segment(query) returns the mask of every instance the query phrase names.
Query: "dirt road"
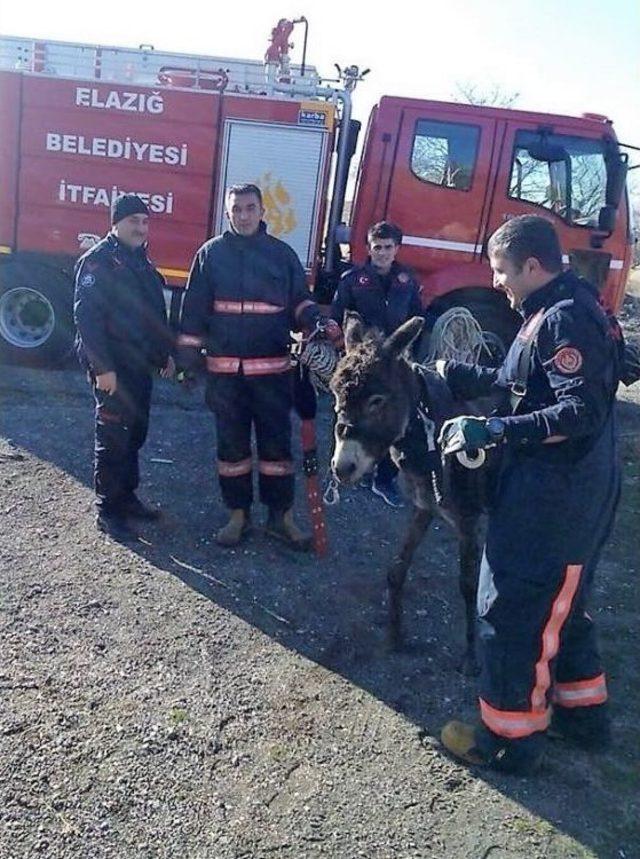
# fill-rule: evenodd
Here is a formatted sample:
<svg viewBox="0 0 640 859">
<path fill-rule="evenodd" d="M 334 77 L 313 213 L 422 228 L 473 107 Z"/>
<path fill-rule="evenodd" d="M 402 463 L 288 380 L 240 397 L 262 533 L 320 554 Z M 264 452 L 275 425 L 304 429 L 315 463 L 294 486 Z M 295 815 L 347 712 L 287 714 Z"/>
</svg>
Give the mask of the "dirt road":
<svg viewBox="0 0 640 859">
<path fill-rule="evenodd" d="M 94 532 L 91 510 L 91 401 L 82 375 L 70 370 L 46 373 L 6 367 L 0 378 L 0 581 L 1 585 L 0 644 L 0 855 L 4 857 L 207 857 L 345 857 L 461 857 L 475 859 L 511 857 L 640 857 L 640 694 L 638 554 L 640 390 L 622 391 L 619 406 L 625 468 L 624 494 L 616 531 L 602 563 L 593 604 L 608 668 L 617 742 L 610 754 L 592 757 L 550 743 L 544 770 L 536 780 L 467 772 L 442 754 L 434 737 L 451 716 L 474 717 L 476 684 L 454 670 L 463 645 L 463 613 L 456 580 L 455 542 L 443 525 L 422 546 L 410 577 L 406 605 L 412 652 L 393 656 L 384 645 L 383 573 L 406 515 L 392 510 L 364 490 L 351 491 L 329 514 L 332 554 L 323 562 L 275 547 L 257 533 L 237 552 L 216 548 L 210 536 L 224 518 L 214 483 L 213 430 L 199 391 L 191 397 L 167 384 L 158 386 L 144 463 L 144 496 L 165 509 L 163 523 L 146 527 L 131 547 L 120 546 Z M 319 427 L 325 451 L 328 443 L 328 406 L 325 401 Z"/>
</svg>

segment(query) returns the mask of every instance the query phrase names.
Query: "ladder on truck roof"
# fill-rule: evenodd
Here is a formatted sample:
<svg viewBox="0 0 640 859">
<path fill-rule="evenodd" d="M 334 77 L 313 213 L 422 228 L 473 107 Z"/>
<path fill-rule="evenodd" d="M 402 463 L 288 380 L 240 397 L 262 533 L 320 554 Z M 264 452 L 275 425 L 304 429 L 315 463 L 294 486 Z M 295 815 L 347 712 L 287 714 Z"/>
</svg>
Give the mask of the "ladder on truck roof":
<svg viewBox="0 0 640 859">
<path fill-rule="evenodd" d="M 19 71 L 52 77 L 75 78 L 100 82 L 156 87 L 165 86 L 204 90 L 222 90 L 246 94 L 267 95 L 266 67 L 264 62 L 200 55 L 159 52 L 150 45 L 142 45 L 138 48 L 119 48 L 96 45 L 39 40 L 0 35 L 0 70 Z M 306 87 L 317 87 L 321 82 L 315 67 L 306 65 L 302 76 L 300 66 L 292 65 L 290 69 L 290 82 Z"/>
</svg>

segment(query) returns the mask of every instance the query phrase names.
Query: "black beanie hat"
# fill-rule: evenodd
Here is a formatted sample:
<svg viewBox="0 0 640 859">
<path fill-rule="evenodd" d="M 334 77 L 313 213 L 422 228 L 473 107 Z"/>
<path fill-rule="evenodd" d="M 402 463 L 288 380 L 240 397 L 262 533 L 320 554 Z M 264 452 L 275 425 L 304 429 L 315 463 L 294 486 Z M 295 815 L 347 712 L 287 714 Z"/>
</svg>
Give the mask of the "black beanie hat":
<svg viewBox="0 0 640 859">
<path fill-rule="evenodd" d="M 124 218 L 136 214 L 142 214 L 149 215 L 149 210 L 147 206 L 140 197 L 134 194 L 126 194 L 117 198 L 113 203 L 111 209 L 111 222 L 113 226 Z"/>
</svg>

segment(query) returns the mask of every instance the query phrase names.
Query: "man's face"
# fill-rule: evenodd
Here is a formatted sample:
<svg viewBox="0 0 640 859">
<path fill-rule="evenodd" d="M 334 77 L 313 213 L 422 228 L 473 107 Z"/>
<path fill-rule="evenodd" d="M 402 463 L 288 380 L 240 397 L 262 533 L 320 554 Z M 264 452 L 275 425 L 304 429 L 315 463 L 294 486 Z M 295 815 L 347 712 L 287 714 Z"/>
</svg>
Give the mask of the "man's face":
<svg viewBox="0 0 640 859">
<path fill-rule="evenodd" d="M 148 215 L 139 213 L 127 216 L 114 225 L 113 231 L 119 240 L 132 249 L 137 249 L 147 242 L 149 230 L 149 219 Z"/>
<path fill-rule="evenodd" d="M 382 274 L 388 274 L 399 250 L 399 246 L 392 238 L 373 238 L 369 240 L 368 247 L 369 253 L 373 267 Z"/>
<path fill-rule="evenodd" d="M 493 287 L 506 293 L 512 308 L 517 309 L 525 298 L 541 285 L 540 278 L 542 271 L 539 261 L 533 257 L 526 260 L 520 270 L 513 261 L 502 254 L 491 254 L 489 259 L 493 274 Z"/>
<path fill-rule="evenodd" d="M 259 226 L 265 210 L 261 204 L 259 198 L 253 193 L 246 194 L 230 194 L 227 198 L 227 216 L 234 231 L 240 235 L 245 236 L 251 236 L 258 232 Z"/>
</svg>

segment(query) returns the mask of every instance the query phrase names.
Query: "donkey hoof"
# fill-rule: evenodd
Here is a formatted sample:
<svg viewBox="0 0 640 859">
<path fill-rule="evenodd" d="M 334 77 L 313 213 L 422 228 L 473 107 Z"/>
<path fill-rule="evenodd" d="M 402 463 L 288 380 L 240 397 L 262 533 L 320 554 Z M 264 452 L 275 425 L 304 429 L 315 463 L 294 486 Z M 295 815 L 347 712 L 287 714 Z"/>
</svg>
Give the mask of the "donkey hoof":
<svg viewBox="0 0 640 859">
<path fill-rule="evenodd" d="M 459 673 L 466 677 L 477 677 L 480 673 L 480 668 L 474 655 L 466 654 L 465 655 L 459 664 L 458 669 Z"/>
</svg>

